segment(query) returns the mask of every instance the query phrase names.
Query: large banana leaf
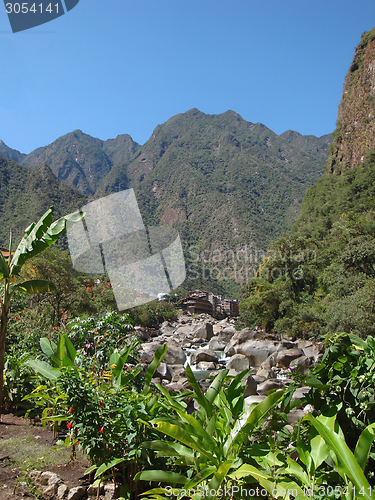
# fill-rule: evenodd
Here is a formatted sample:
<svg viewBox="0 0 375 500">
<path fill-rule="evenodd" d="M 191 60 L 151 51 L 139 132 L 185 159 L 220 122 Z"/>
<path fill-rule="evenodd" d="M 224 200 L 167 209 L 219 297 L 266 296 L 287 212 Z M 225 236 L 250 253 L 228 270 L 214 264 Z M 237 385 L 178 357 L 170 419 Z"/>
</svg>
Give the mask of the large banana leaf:
<svg viewBox="0 0 375 500">
<path fill-rule="evenodd" d="M 57 379 L 60 373 L 60 371 L 52 367 L 47 363 L 43 361 L 39 360 L 28 360 L 25 364 L 29 366 L 35 371 L 44 377 L 52 381 Z"/>
<path fill-rule="evenodd" d="M 59 341 L 55 353 L 51 356 L 51 360 L 58 368 L 70 366 L 74 366 L 74 363 L 76 355 L 76 351 L 72 343 L 66 334 L 59 334 Z"/>
<path fill-rule="evenodd" d="M 141 443 L 140 447 L 154 450 L 159 452 L 157 456 L 170 456 L 183 457 L 190 461 L 194 459 L 194 452 L 192 449 L 178 443 L 168 442 L 167 441 L 155 440 L 156 441 L 145 442 Z"/>
<path fill-rule="evenodd" d="M 365 476 L 361 467 L 343 439 L 336 433 L 320 422 L 309 413 L 305 418 L 311 422 L 324 439 L 331 450 L 335 453 L 337 460 L 336 470 L 343 477 L 347 476 L 358 490 L 363 492 L 362 498 L 368 500 L 375 500 L 375 496 Z"/>
<path fill-rule="evenodd" d="M 327 458 L 329 454 L 329 448 L 322 436 L 318 432 L 318 434 L 311 438 L 309 443 L 310 453 L 310 457 L 309 464 L 311 471 L 312 475 L 318 468 Z M 333 431 L 336 419 L 336 411 L 332 416 L 328 416 L 322 414 L 317 417 L 317 420 L 326 426 Z"/>
<path fill-rule="evenodd" d="M 19 283 L 15 284 L 13 288 L 15 289 L 17 288 L 30 294 L 47 293 L 45 292 L 55 291 L 56 289 L 55 285 L 51 282 L 46 280 L 29 280 Z"/>
<path fill-rule="evenodd" d="M 189 424 L 193 428 L 192 431 L 197 438 L 197 439 L 201 441 L 204 446 L 211 451 L 217 456 L 219 456 L 220 452 L 216 443 L 216 442 L 209 433 L 205 430 L 201 424 L 194 416 L 187 413 L 184 410 L 176 409 L 177 413 L 180 415 L 181 419 Z"/>
<path fill-rule="evenodd" d="M 13 276 L 18 275 L 20 270 L 23 265 L 29 258 L 33 257 L 54 243 L 65 231 L 69 225 L 73 224 L 82 218 L 84 214 L 76 212 L 63 217 L 52 223 L 53 206 L 40 218 L 40 219 L 37 223 L 33 223 L 26 229 L 23 237 L 16 250 L 11 262 L 12 272 Z"/>
<path fill-rule="evenodd" d="M 51 358 L 54 354 L 57 349 L 57 345 L 52 341 L 45 337 L 40 339 L 40 346 L 44 354 L 49 358 Z"/>
</svg>

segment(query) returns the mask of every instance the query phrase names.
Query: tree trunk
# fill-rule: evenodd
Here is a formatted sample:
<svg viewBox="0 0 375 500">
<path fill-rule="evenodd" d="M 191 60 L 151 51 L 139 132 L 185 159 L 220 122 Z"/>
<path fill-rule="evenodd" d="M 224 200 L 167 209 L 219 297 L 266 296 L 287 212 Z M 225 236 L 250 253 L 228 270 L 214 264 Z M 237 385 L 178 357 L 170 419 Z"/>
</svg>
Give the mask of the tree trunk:
<svg viewBox="0 0 375 500">
<path fill-rule="evenodd" d="M 4 372 L 5 344 L 6 338 L 6 334 L 8 318 L 8 312 L 4 306 L 1 312 L 1 318 L 0 341 L 0 418 L 1 420 L 1 415 L 3 408 L 3 394 Z"/>
</svg>

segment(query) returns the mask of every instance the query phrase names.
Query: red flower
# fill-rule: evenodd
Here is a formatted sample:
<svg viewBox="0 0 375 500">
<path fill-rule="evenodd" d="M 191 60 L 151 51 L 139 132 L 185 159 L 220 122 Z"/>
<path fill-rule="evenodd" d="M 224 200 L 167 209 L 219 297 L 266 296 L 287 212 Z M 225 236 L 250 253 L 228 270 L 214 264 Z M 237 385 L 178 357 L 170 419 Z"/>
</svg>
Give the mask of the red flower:
<svg viewBox="0 0 375 500">
<path fill-rule="evenodd" d="M 102 426 L 100 430 L 100 434 L 101 433 L 104 431 L 104 427 Z"/>
<path fill-rule="evenodd" d="M 99 404 L 102 408 L 103 406 L 103 404 L 100 400 Z"/>
<path fill-rule="evenodd" d="M 69 413 L 72 414 L 73 412 L 73 408 L 72 406 L 69 410 Z"/>
<path fill-rule="evenodd" d="M 73 425 L 72 421 L 71 423 L 70 421 L 67 425 L 67 428 L 70 429 L 71 429 L 71 428 Z"/>
</svg>

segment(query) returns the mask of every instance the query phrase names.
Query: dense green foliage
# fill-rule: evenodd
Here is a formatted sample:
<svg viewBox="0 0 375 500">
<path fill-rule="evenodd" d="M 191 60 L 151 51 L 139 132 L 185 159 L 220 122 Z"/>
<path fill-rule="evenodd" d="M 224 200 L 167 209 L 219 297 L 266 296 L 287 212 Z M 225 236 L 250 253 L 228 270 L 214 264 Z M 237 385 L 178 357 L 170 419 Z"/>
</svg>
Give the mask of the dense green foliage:
<svg viewBox="0 0 375 500">
<path fill-rule="evenodd" d="M 247 288 L 241 307 L 243 321 L 249 324 L 259 324 L 267 328 L 272 328 L 281 333 L 288 333 L 295 336 L 312 335 L 338 331 L 352 332 L 361 336 L 374 335 L 375 313 L 374 302 L 375 280 L 375 152 L 370 151 L 364 162 L 353 170 L 347 169 L 339 175 L 326 175 L 307 191 L 302 205 L 301 212 L 291 232 L 280 238 L 271 245 L 267 255 L 261 266 L 258 277 Z"/>
</svg>

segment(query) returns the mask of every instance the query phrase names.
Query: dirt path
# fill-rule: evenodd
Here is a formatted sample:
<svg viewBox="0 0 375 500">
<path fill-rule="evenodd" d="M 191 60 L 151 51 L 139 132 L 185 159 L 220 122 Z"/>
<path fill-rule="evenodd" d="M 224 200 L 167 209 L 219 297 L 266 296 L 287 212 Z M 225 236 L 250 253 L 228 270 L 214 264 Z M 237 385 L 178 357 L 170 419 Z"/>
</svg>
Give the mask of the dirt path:
<svg viewBox="0 0 375 500">
<path fill-rule="evenodd" d="M 89 464 L 84 457 L 79 456 L 74 463 L 70 463 L 70 449 L 57 446 L 52 432 L 39 425 L 33 425 L 29 420 L 9 414 L 1 416 L 0 427 L 0 500 L 14 500 L 22 498 L 34 498 L 31 493 L 32 485 L 28 487 L 19 484 L 23 476 L 23 471 L 40 470 L 47 470 L 57 473 L 69 487 L 84 485 L 88 484 L 88 480 L 84 477 L 84 473 Z"/>
</svg>

